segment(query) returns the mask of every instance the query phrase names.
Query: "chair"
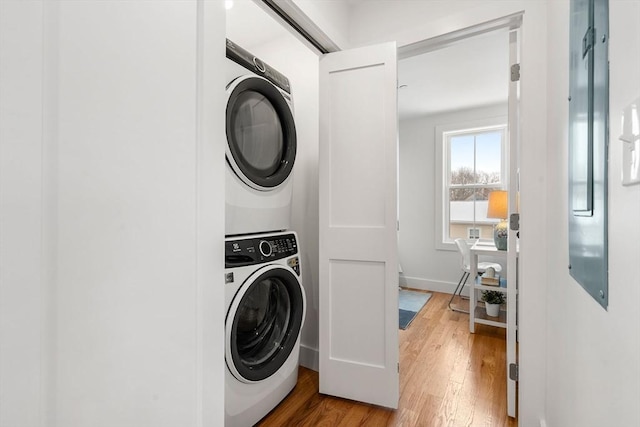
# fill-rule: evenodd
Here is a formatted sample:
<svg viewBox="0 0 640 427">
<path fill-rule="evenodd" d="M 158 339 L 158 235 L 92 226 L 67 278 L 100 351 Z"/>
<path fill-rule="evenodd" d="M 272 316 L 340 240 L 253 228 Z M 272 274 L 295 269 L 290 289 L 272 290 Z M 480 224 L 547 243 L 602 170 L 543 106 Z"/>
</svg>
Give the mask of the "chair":
<svg viewBox="0 0 640 427">
<path fill-rule="evenodd" d="M 471 271 L 471 259 L 469 246 L 466 240 L 461 238 L 455 239 L 455 243 L 461 256 L 461 269 L 463 273 L 456 288 L 450 299 L 448 306 L 453 311 L 464 313 L 468 313 L 470 312 L 453 306 L 451 305 L 456 295 L 461 296 L 462 291 L 467 281 Z M 484 273 L 488 268 L 492 267 L 496 273 L 501 272 L 502 268 L 500 264 L 488 262 L 478 262 L 477 269 L 478 274 Z"/>
</svg>

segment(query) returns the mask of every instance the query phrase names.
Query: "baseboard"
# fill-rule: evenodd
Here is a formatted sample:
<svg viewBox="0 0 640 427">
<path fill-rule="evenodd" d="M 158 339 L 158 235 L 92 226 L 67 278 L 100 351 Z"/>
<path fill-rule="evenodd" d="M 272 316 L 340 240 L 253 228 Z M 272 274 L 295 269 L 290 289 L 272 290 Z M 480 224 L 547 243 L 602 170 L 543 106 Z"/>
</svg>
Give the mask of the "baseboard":
<svg viewBox="0 0 640 427">
<path fill-rule="evenodd" d="M 300 349 L 299 364 L 302 366 L 315 371 L 319 371 L 319 354 L 318 350 L 307 346 L 301 343 Z"/>
<path fill-rule="evenodd" d="M 452 294 L 457 286 L 457 283 L 425 279 L 421 278 L 405 276 L 401 273 L 399 282 L 401 287 L 436 292 Z M 468 289 L 466 286 L 461 295 L 468 295 Z"/>
</svg>

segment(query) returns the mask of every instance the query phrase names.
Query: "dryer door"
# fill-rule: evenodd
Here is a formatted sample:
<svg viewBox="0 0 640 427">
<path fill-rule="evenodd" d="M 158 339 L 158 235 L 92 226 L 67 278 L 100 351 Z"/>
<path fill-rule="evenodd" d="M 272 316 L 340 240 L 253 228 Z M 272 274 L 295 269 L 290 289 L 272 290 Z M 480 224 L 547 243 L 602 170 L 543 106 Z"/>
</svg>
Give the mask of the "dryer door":
<svg viewBox="0 0 640 427">
<path fill-rule="evenodd" d="M 273 189 L 283 183 L 290 175 L 295 161 L 297 145 L 295 123 L 289 102 L 280 90 L 266 79 L 258 76 L 244 76 L 233 81 L 227 89 L 228 95 L 226 114 L 227 160 L 236 174 L 244 183 L 257 190 L 266 191 Z"/>
<path fill-rule="evenodd" d="M 256 382 L 270 377 L 287 361 L 298 339 L 303 322 L 305 310 L 305 296 L 298 277 L 292 269 L 283 265 L 269 265 L 259 269 L 248 278 L 238 291 L 231 304 L 226 321 L 226 362 L 232 374 L 239 380 L 245 382 Z"/>
</svg>

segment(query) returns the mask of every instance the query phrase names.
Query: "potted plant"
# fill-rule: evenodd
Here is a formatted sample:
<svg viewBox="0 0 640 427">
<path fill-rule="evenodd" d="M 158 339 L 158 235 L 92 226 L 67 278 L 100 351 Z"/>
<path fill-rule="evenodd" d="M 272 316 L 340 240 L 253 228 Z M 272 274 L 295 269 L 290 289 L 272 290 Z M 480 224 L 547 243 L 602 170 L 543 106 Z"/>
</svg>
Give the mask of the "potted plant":
<svg viewBox="0 0 640 427">
<path fill-rule="evenodd" d="M 487 291 L 482 291 L 481 300 L 485 302 L 486 311 L 488 316 L 495 317 L 499 316 L 500 306 L 502 304 L 506 301 L 504 292 L 496 291 L 489 290 Z"/>
</svg>

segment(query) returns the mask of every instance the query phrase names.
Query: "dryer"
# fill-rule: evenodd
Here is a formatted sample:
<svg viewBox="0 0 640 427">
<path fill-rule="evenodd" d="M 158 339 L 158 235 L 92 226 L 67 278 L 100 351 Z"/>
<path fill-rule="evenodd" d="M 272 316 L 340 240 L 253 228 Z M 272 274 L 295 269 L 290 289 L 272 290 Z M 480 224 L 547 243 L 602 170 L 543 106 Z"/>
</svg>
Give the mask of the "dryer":
<svg viewBox="0 0 640 427">
<path fill-rule="evenodd" d="M 225 232 L 226 236 L 290 229 L 292 189 L 292 178 L 297 149 L 297 140 L 290 84 L 288 78 L 233 42 L 227 39 L 226 55 L 227 95 L 226 118 L 226 221 Z"/>
<path fill-rule="evenodd" d="M 294 232 L 283 232 L 225 238 L 225 296 L 227 311 L 225 323 L 225 426 L 247 427 L 255 424 L 281 402 L 294 387 L 297 381 L 301 329 L 303 325 L 306 309 L 305 293 L 301 283 L 300 257 L 297 236 Z"/>
</svg>

